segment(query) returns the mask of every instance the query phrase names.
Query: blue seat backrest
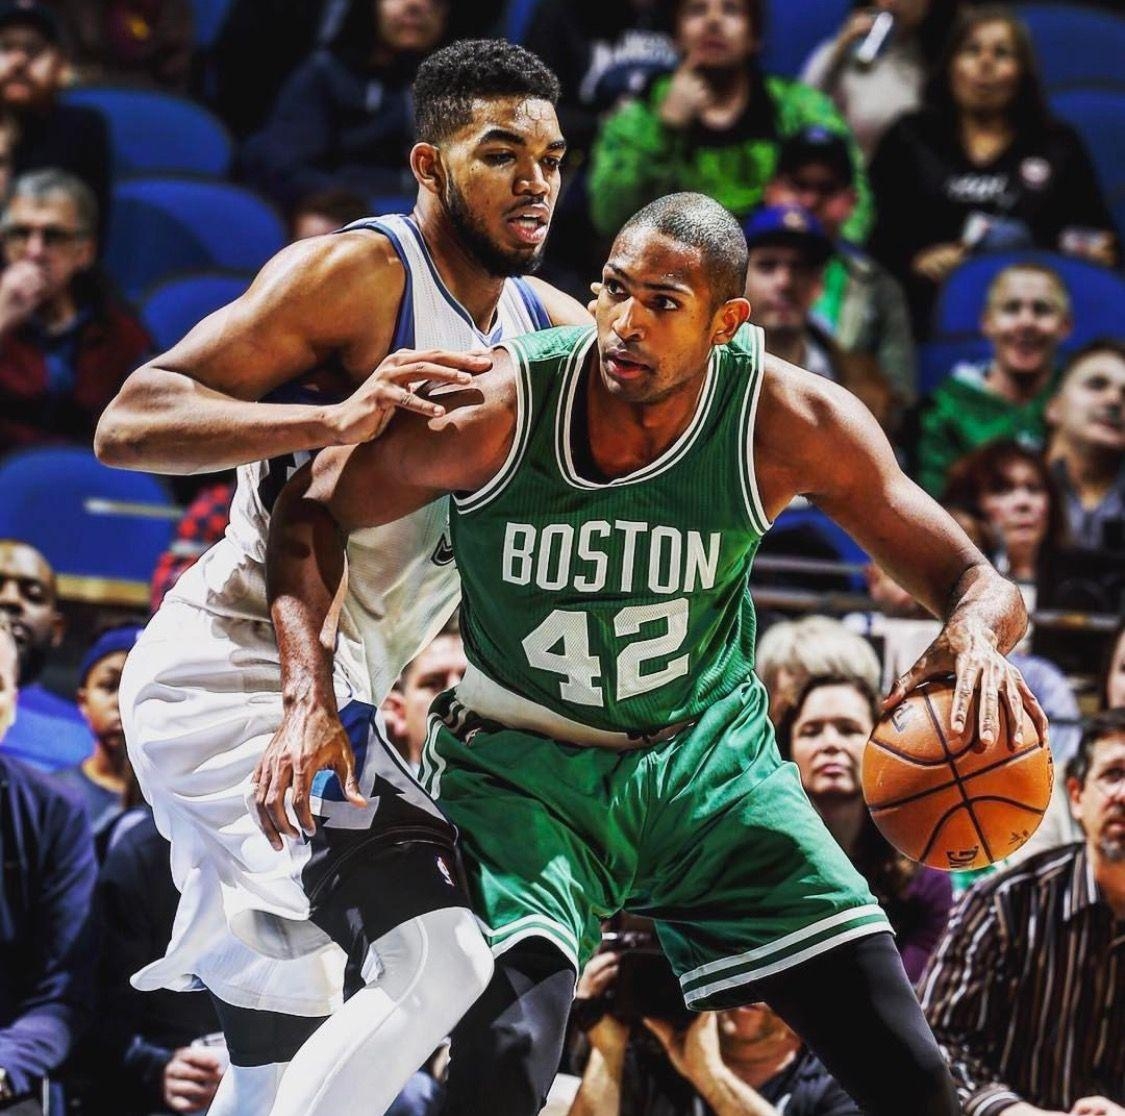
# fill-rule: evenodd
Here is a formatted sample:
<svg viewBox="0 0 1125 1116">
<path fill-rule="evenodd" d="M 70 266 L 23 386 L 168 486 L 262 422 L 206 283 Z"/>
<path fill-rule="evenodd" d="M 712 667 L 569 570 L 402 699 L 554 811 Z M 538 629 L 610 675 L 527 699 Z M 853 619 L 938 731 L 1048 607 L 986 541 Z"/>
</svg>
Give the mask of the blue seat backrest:
<svg viewBox="0 0 1125 1116">
<path fill-rule="evenodd" d="M 769 0 L 766 6 L 765 23 L 765 35 L 761 58 L 764 73 L 797 78 L 809 55 L 823 40 L 835 37 L 854 6 L 848 0 Z"/>
<path fill-rule="evenodd" d="M 1039 69 L 1045 85 L 1049 88 L 1085 82 L 1119 81 L 1123 79 L 1122 59 L 1125 55 L 1125 18 L 1105 10 L 1085 7 L 1080 4 L 1025 3 L 1018 6 L 1016 13 L 1027 24 L 1033 40 Z"/>
<path fill-rule="evenodd" d="M 1103 192 L 1109 198 L 1125 187 L 1125 62 L 1121 62 L 1122 72 L 1117 86 L 1082 86 L 1053 91 L 1049 98 L 1051 108 L 1056 115 L 1073 125 L 1080 133 L 1094 162 Z"/>
<path fill-rule="evenodd" d="M 246 290 L 250 282 L 250 276 L 239 273 L 226 273 L 206 272 L 178 277 L 164 281 L 147 293 L 140 307 L 141 319 L 161 351 L 171 348 L 196 324 L 214 311 L 234 300 Z"/>
</svg>

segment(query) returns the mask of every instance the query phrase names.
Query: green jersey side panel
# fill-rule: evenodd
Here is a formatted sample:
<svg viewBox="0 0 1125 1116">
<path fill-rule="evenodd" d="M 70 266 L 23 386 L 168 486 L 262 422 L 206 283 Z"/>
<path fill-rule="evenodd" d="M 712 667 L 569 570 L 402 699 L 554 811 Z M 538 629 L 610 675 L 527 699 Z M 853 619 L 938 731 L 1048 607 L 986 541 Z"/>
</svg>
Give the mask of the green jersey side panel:
<svg viewBox="0 0 1125 1116">
<path fill-rule="evenodd" d="M 714 349 L 693 421 L 677 441 L 650 466 L 607 483 L 583 475 L 575 418 L 581 418 L 591 358 L 597 360 L 594 330 L 567 328 L 542 331 L 508 343 L 519 370 L 520 412 L 512 455 L 492 484 L 453 503 L 452 537 L 463 584 L 462 626 L 469 660 L 495 683 L 555 713 L 598 729 L 644 734 L 697 716 L 744 681 L 754 665 L 755 619 L 747 585 L 751 561 L 767 525 L 752 476 L 751 433 L 762 373 L 761 330 L 739 333 L 738 344 Z"/>
</svg>

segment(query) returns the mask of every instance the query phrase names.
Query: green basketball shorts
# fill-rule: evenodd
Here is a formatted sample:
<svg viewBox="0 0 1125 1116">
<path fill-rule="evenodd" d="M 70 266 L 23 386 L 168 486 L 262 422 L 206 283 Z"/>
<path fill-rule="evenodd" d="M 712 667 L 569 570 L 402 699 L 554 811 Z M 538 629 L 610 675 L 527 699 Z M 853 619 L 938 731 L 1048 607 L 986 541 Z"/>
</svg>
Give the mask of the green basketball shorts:
<svg viewBox="0 0 1125 1116">
<path fill-rule="evenodd" d="M 804 794 L 795 765 L 781 761 L 768 719 L 765 688 L 753 678 L 669 740 L 629 752 L 570 745 L 480 718 L 448 692 L 434 702 L 422 768 L 422 781 L 460 831 L 474 907 L 497 955 L 531 935 L 548 939 L 580 970 L 599 944 L 601 920 L 622 909 L 654 919 L 662 945 L 679 977 L 688 1007 L 705 1010 L 756 1002 L 755 983 L 858 937 L 891 930 L 885 915 Z"/>
</svg>

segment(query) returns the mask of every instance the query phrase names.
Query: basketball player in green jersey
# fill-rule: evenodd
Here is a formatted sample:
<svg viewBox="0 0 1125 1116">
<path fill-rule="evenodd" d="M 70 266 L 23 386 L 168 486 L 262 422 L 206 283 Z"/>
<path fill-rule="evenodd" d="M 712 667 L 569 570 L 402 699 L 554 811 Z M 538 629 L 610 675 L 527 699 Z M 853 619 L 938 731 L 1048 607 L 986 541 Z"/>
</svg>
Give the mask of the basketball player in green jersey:
<svg viewBox="0 0 1125 1116">
<path fill-rule="evenodd" d="M 441 398 L 448 414 L 431 422 L 404 415 L 377 443 L 324 454 L 292 482 L 276 505 L 270 544 L 270 589 L 291 713 L 257 770 L 259 815 L 278 835 L 297 836 L 283 809 L 290 782 L 298 818 L 309 828 L 308 772 L 337 762 L 347 737 L 311 733 L 309 715 L 331 692 L 330 652 L 321 630 L 344 574 L 341 533 L 392 520 L 445 493 L 454 493 L 451 539 L 463 582 L 463 630 L 471 667 L 459 689 L 437 700 L 423 766 L 428 788 L 460 830 L 475 906 L 497 955 L 497 976 L 454 1033 L 447 1116 L 529 1116 L 538 1111 L 557 1065 L 576 972 L 598 943 L 599 920 L 622 908 L 652 917 L 690 1006 L 708 1010 L 766 999 L 798 1031 L 870 1116 L 952 1116 L 958 1109 L 953 1086 L 901 967 L 884 914 L 824 827 L 775 747 L 764 689 L 752 673 L 755 621 L 746 583 L 753 555 L 772 518 L 799 492 L 816 501 L 946 624 L 939 639 L 890 696 L 895 701 L 927 675 L 954 670 L 958 677 L 953 729 L 959 733 L 978 689 L 982 736 L 996 734 L 1001 703 L 1045 722 L 1018 674 L 1003 658 L 1027 623 L 1020 595 L 981 556 L 947 515 L 902 474 L 876 422 L 846 390 L 762 354 L 760 329 L 744 329 L 746 246 L 736 221 L 710 198 L 685 193 L 651 203 L 622 228 L 605 267 L 594 329 L 551 330 L 506 343 L 470 388 Z"/>
</svg>

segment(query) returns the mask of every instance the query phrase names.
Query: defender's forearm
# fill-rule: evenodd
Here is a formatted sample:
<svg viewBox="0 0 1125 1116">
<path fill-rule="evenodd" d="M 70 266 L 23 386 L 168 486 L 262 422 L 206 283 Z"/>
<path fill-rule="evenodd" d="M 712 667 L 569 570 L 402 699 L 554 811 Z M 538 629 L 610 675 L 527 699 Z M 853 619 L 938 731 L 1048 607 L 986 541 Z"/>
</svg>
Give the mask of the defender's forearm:
<svg viewBox="0 0 1125 1116">
<path fill-rule="evenodd" d="M 133 373 L 103 414 L 95 436 L 95 453 L 103 463 L 120 468 L 175 474 L 217 471 L 280 455 L 320 448 L 334 441 L 326 419 L 327 407 L 316 405 L 269 404 L 238 399 L 205 386 L 180 373 L 147 364 Z"/>
<path fill-rule="evenodd" d="M 273 512 L 268 543 L 266 570 L 268 595 L 280 654 L 282 691 L 284 703 L 315 703 L 336 709 L 332 680 L 337 612 L 345 585 L 346 564 L 345 539 L 326 507 L 305 495 L 308 471 L 299 475 L 280 495 Z"/>
<path fill-rule="evenodd" d="M 1028 617 L 1025 604 L 1017 586 L 999 573 L 989 562 L 982 560 L 967 567 L 958 579 L 950 593 L 943 619 L 946 625 L 956 624 L 977 627 L 990 634 L 997 649 L 1004 654 L 1009 653 L 1027 631 Z"/>
</svg>

